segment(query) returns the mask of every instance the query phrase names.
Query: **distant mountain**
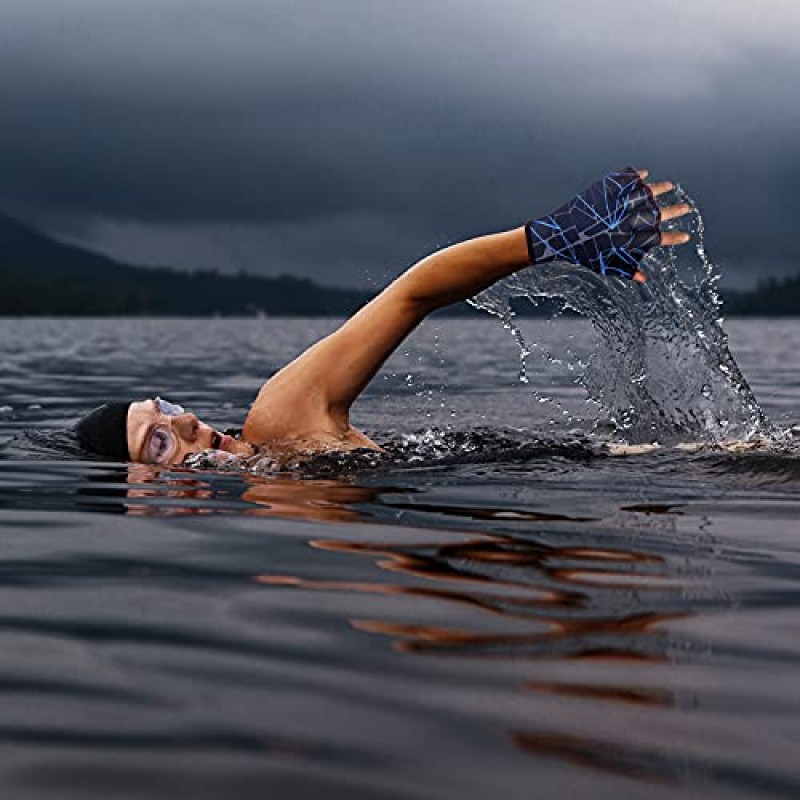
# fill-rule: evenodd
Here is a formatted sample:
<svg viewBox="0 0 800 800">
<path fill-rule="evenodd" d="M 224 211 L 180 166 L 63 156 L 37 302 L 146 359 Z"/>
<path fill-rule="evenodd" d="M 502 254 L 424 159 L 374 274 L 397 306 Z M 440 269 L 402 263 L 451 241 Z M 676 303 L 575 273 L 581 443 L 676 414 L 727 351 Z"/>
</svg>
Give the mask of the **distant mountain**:
<svg viewBox="0 0 800 800">
<path fill-rule="evenodd" d="M 369 299 L 369 293 L 359 290 L 322 287 L 308 280 L 286 276 L 267 278 L 245 274 L 225 275 L 209 270 L 187 272 L 168 268 L 151 268 L 124 264 L 81 247 L 63 243 L 9 217 L 0 216 L 0 315 L 229 315 L 261 313 L 278 316 L 301 315 L 349 315 Z"/>
</svg>

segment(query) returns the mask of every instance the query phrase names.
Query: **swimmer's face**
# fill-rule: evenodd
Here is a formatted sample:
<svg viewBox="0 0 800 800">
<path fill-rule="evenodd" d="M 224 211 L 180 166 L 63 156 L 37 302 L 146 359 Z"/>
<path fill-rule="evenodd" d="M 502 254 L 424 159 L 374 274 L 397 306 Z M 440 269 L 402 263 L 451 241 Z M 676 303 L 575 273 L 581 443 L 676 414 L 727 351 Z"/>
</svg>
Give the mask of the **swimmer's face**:
<svg viewBox="0 0 800 800">
<path fill-rule="evenodd" d="M 132 461 L 162 465 L 181 463 L 188 455 L 208 449 L 224 450 L 232 453 L 249 452 L 249 448 L 236 440 L 221 434 L 210 426 L 200 421 L 195 415 L 156 398 L 132 403 L 128 411 L 127 432 L 129 454 Z"/>
</svg>

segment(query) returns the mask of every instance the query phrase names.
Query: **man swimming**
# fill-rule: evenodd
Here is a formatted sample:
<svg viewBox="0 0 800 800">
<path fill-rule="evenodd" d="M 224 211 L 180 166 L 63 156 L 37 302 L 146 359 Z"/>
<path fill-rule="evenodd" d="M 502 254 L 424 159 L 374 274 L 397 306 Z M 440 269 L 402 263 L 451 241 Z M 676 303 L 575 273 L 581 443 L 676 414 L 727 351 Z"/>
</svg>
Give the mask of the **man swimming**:
<svg viewBox="0 0 800 800">
<path fill-rule="evenodd" d="M 470 298 L 496 282 L 524 268 L 559 260 L 616 278 L 645 281 L 638 264 L 655 247 L 680 245 L 690 240 L 687 233 L 662 230 L 661 224 L 689 213 L 688 204 L 660 207 L 655 198 L 675 188 L 670 182 L 645 183 L 648 173 L 627 168 L 603 177 L 554 212 L 509 231 L 481 236 L 437 251 L 410 268 L 330 335 L 315 344 L 265 382 L 247 415 L 240 439 L 221 434 L 181 407 L 159 398 L 104 404 L 80 420 L 75 429 L 80 445 L 87 451 L 109 459 L 166 465 L 181 463 L 188 455 L 210 449 L 246 456 L 262 449 L 279 461 L 298 453 L 365 448 L 380 450 L 379 446 L 350 424 L 350 408 L 384 362 L 418 324 L 434 310 Z"/>
</svg>

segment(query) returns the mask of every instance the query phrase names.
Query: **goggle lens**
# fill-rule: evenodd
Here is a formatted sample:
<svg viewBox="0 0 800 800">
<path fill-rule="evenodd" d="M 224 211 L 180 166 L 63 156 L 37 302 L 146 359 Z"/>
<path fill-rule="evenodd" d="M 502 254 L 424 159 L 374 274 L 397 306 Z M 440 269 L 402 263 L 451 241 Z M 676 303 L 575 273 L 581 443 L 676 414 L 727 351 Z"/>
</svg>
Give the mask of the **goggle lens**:
<svg viewBox="0 0 800 800">
<path fill-rule="evenodd" d="M 161 464 L 168 463 L 171 457 L 177 449 L 177 443 L 174 435 L 169 428 L 162 426 L 158 426 L 153 429 L 148 438 L 145 450 L 145 454 L 149 463 Z"/>
<path fill-rule="evenodd" d="M 159 411 L 161 413 L 167 416 L 178 416 L 186 412 L 183 407 L 177 404 L 172 403 L 157 396 L 154 400 L 155 404 Z"/>
</svg>

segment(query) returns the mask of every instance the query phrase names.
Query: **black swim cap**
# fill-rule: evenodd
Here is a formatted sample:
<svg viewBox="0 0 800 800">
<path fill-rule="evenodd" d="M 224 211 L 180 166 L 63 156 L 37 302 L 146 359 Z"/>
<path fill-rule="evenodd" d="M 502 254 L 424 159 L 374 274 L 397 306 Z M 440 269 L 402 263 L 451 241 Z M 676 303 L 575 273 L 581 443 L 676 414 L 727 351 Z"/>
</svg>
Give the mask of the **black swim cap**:
<svg viewBox="0 0 800 800">
<path fill-rule="evenodd" d="M 127 437 L 127 419 L 130 402 L 113 402 L 99 406 L 81 419 L 77 424 L 75 429 L 79 444 L 85 449 L 91 452 L 113 460 L 130 461 Z"/>
</svg>

